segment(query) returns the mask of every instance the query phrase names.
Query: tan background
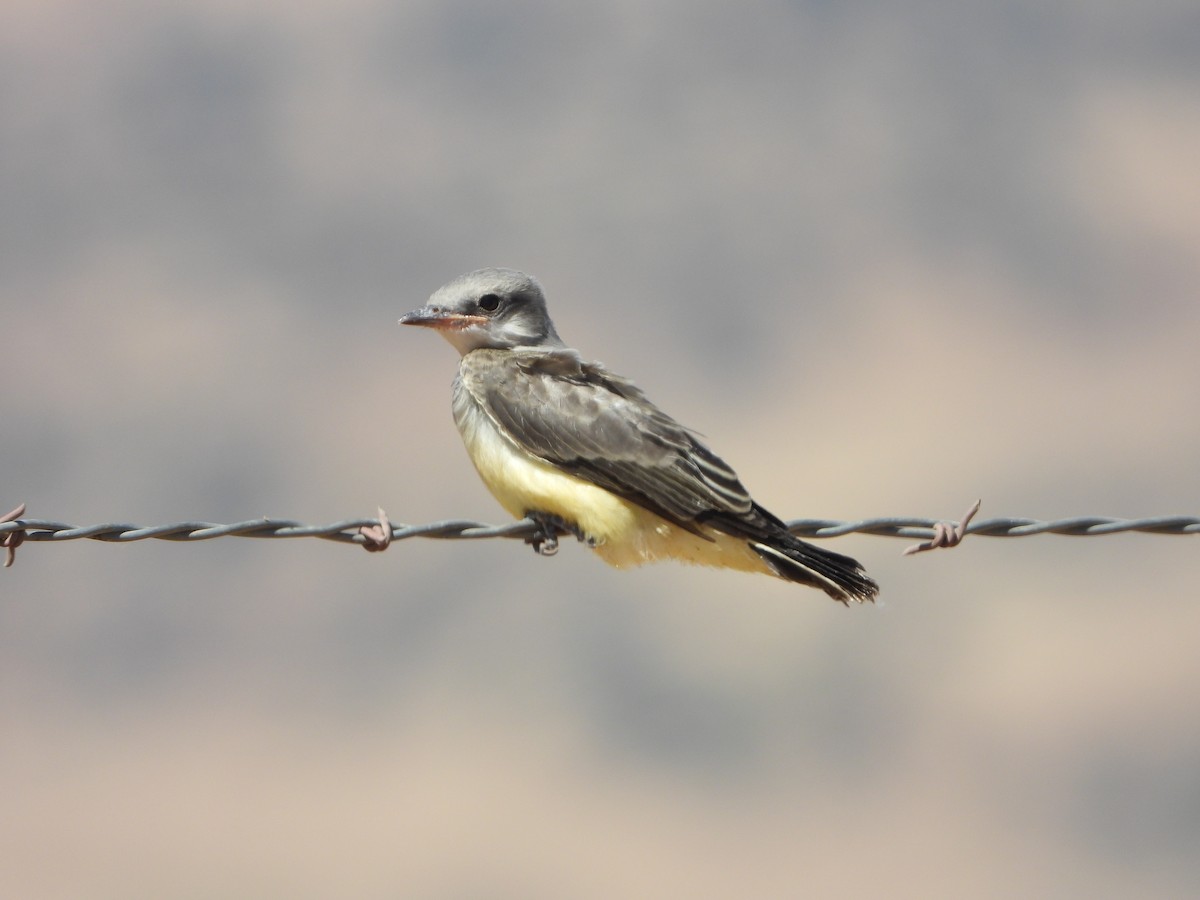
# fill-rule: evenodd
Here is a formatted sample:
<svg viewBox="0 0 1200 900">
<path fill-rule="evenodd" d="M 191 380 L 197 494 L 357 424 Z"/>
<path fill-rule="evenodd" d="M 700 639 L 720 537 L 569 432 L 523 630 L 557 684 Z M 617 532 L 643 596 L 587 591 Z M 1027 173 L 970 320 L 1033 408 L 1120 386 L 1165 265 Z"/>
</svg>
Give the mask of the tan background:
<svg viewBox="0 0 1200 900">
<path fill-rule="evenodd" d="M 471 472 L 449 418 L 450 347 L 393 323 L 445 280 L 481 264 L 523 267 L 544 280 L 561 333 L 709 437 L 766 506 L 785 517 L 954 516 L 979 495 L 987 517 L 1200 513 L 1200 9 L 1191 2 L 615 2 L 58 2 L 9 1 L 0 10 L 0 322 L 6 371 L 0 409 L 0 507 L 71 522 L 234 521 L 266 514 L 321 523 L 385 508 L 398 520 L 505 519 Z M 402 897 L 457 898 L 770 897 L 1180 897 L 1200 888 L 1200 537 L 973 539 L 955 552 L 901 559 L 902 542 L 855 536 L 829 545 L 862 558 L 884 587 L 878 607 L 849 609 L 771 579 L 670 567 L 614 573 L 574 545 L 547 561 L 512 543 L 406 543 L 380 556 L 317 541 L 28 545 L 0 580 L 0 894 L 19 898 Z"/>
</svg>

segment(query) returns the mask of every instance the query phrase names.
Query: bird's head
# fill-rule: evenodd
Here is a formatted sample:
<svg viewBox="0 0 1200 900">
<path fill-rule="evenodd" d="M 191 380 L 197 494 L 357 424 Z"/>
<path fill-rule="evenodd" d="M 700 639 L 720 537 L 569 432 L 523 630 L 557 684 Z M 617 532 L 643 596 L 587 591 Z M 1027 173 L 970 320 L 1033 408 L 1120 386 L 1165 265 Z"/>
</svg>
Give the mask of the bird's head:
<svg viewBox="0 0 1200 900">
<path fill-rule="evenodd" d="M 557 334 L 547 312 L 544 295 L 539 283 L 529 275 L 511 269 L 485 268 L 460 276 L 437 290 L 426 305 L 405 315 L 399 320 L 400 324 L 424 326 L 436 329 L 463 355 L 477 349 L 560 348 L 565 346 Z"/>
</svg>

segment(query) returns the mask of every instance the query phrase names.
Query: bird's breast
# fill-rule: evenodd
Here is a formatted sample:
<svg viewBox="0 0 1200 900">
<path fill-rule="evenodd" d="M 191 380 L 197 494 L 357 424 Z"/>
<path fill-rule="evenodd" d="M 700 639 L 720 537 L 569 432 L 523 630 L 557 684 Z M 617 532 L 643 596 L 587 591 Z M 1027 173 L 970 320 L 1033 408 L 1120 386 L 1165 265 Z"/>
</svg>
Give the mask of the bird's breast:
<svg viewBox="0 0 1200 900">
<path fill-rule="evenodd" d="M 583 532 L 598 542 L 620 541 L 637 527 L 639 507 L 589 482 L 568 473 L 522 448 L 501 431 L 460 379 L 454 386 L 454 418 L 472 462 L 488 489 L 511 515 L 520 518 L 531 510 L 553 514 L 578 525 Z"/>
</svg>

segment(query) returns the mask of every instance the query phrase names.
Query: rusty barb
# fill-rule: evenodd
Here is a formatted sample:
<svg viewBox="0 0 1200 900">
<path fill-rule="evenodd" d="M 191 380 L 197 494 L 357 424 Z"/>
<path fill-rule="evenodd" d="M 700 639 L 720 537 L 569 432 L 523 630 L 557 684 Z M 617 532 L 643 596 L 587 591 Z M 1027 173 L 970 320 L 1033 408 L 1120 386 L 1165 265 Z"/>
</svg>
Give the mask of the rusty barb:
<svg viewBox="0 0 1200 900">
<path fill-rule="evenodd" d="M 958 522 L 938 522 L 933 525 L 934 535 L 926 541 L 910 546 L 903 551 L 903 555 L 910 555 L 935 549 L 956 547 L 966 535 L 969 524 L 981 507 L 981 499 L 977 499 Z"/>
<path fill-rule="evenodd" d="M 24 529 L 16 529 L 4 534 L 0 541 L 0 545 L 6 549 L 4 567 L 8 568 L 12 566 L 15 560 L 15 550 L 24 540 L 26 536 Z M 22 503 L 1 518 L 0 523 L 13 522 L 25 514 L 26 504 Z"/>
</svg>

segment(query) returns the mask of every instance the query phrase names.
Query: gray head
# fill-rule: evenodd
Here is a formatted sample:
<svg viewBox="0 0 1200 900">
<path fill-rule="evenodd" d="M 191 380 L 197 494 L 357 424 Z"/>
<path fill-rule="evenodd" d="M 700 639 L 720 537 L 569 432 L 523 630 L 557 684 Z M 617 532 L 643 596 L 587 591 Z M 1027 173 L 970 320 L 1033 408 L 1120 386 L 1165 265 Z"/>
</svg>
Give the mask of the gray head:
<svg viewBox="0 0 1200 900">
<path fill-rule="evenodd" d="M 535 279 L 519 271 L 500 268 L 484 268 L 460 276 L 439 289 L 431 296 L 427 305 L 407 314 L 399 320 L 401 324 L 425 326 L 436 329 L 463 355 L 477 349 L 560 348 L 565 346 L 557 334 L 548 314 L 542 289 Z"/>
</svg>

